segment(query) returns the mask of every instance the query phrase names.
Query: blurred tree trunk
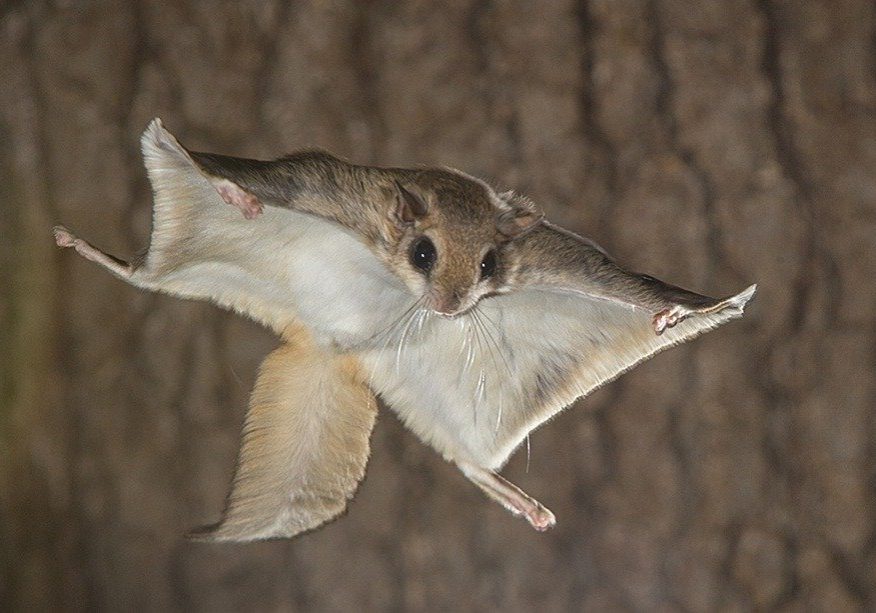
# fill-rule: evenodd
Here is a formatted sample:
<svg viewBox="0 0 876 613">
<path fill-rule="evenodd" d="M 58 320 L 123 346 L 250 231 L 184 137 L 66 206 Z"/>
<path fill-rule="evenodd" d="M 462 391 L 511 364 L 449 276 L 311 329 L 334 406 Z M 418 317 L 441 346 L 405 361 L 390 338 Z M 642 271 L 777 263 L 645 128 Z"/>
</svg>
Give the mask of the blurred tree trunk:
<svg viewBox="0 0 876 613">
<path fill-rule="evenodd" d="M 871 1 L 581 2 L 191 2 L 13 2 L 0 5 L 0 590 L 0 602 L 11 609 L 210 610 L 617 610 L 874 609 L 876 598 L 873 473 L 876 466 L 876 205 L 876 17 Z M 376 432 L 369 476 L 345 519 L 296 540 L 241 546 L 189 544 L 181 536 L 190 527 L 217 519 L 230 480 L 245 403 L 258 363 L 276 341 L 255 326 L 207 305 L 138 292 L 51 243 L 50 227 L 61 221 L 108 250 L 126 257 L 147 243 L 151 198 L 138 152 L 138 134 L 155 114 L 194 148 L 260 158 L 314 145 L 367 164 L 447 164 L 523 191 L 540 203 L 554 221 L 593 237 L 630 266 L 711 294 L 727 294 L 757 280 L 761 292 L 746 319 L 657 357 L 541 428 L 505 472 L 556 512 L 560 525 L 549 534 L 536 534 L 481 495 L 383 410 Z"/>
</svg>

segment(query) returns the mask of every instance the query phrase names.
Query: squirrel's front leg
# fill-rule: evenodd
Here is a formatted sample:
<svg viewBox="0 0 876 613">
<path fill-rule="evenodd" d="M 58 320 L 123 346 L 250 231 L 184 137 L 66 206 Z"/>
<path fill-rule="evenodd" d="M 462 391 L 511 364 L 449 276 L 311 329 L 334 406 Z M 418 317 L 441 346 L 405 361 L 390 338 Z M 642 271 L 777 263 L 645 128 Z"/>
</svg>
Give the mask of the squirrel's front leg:
<svg viewBox="0 0 876 613">
<path fill-rule="evenodd" d="M 225 202 L 239 208 L 247 219 L 257 218 L 263 211 L 264 206 L 273 206 L 315 215 L 337 223 L 361 235 L 371 237 L 377 234 L 382 224 L 389 201 L 380 197 L 382 188 L 393 185 L 379 172 L 365 167 L 355 166 L 328 154 L 316 151 L 304 151 L 270 161 L 254 160 L 192 151 L 188 153 L 198 168 Z"/>
</svg>

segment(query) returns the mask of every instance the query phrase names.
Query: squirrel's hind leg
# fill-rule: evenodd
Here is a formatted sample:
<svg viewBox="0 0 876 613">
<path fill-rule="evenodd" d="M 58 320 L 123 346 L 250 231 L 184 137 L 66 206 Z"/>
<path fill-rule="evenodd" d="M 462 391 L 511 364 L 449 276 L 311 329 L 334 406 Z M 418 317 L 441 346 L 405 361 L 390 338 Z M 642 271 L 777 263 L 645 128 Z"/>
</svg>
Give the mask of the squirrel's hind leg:
<svg viewBox="0 0 876 613">
<path fill-rule="evenodd" d="M 95 247 L 86 241 L 75 236 L 66 227 L 58 225 L 53 228 L 54 237 L 57 245 L 66 248 L 74 248 L 77 253 L 89 260 L 101 265 L 106 268 L 111 272 L 125 279 L 130 279 L 134 271 L 134 266 L 129 263 L 114 257 L 106 253 Z"/>
<path fill-rule="evenodd" d="M 519 516 L 524 516 L 534 529 L 540 531 L 545 531 L 553 527 L 556 522 L 554 514 L 539 502 L 528 495 L 519 488 L 494 472 L 471 464 L 463 463 L 457 463 L 460 469 L 466 477 L 481 489 L 486 495 L 500 504 L 513 514 Z"/>
</svg>

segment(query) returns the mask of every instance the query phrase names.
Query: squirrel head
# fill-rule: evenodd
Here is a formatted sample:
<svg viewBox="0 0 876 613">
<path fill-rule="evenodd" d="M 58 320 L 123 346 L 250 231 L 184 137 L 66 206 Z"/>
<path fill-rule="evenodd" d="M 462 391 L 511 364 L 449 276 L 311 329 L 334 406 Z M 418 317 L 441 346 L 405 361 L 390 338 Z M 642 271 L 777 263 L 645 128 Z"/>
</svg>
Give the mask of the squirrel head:
<svg viewBox="0 0 876 613">
<path fill-rule="evenodd" d="M 427 308 L 439 314 L 451 317 L 466 312 L 485 296 L 504 292 L 512 262 L 513 241 L 538 225 L 543 216 L 527 199 L 510 192 L 497 193 L 485 183 L 457 171 L 433 169 L 412 173 L 406 180 L 394 182 L 394 202 L 391 215 L 395 233 L 395 251 L 389 258 L 395 270 L 415 296 L 423 296 Z"/>
</svg>

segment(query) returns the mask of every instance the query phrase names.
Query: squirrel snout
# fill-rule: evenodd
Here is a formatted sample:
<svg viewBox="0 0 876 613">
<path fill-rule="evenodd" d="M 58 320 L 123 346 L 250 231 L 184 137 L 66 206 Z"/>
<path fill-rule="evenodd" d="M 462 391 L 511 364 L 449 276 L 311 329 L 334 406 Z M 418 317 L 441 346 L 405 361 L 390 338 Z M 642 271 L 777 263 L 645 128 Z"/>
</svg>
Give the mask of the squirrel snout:
<svg viewBox="0 0 876 613">
<path fill-rule="evenodd" d="M 437 314 L 448 317 L 452 317 L 458 315 L 461 309 L 462 297 L 458 291 L 451 291 L 453 292 L 441 293 L 436 292 L 432 294 L 431 307 Z"/>
</svg>

